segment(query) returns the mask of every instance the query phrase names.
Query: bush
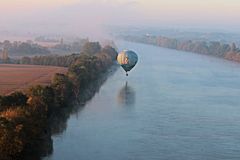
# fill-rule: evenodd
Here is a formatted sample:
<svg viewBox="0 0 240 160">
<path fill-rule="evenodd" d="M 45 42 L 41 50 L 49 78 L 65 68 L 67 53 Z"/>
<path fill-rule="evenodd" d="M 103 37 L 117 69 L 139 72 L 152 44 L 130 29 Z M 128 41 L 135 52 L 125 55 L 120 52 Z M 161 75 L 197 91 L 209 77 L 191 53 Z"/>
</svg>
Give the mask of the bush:
<svg viewBox="0 0 240 160">
<path fill-rule="evenodd" d="M 21 92 L 15 92 L 7 96 L 0 96 L 0 106 L 17 106 L 26 105 L 28 97 L 24 94 Z"/>
</svg>

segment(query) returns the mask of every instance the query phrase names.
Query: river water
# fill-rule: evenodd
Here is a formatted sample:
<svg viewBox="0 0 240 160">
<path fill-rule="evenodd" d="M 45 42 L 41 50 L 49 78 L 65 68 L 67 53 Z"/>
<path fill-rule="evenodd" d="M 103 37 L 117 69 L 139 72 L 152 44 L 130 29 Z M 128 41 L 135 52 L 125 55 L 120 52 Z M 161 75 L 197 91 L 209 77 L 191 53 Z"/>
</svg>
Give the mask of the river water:
<svg viewBox="0 0 240 160">
<path fill-rule="evenodd" d="M 119 50 L 126 49 L 131 49 L 137 51 L 139 58 L 139 62 L 135 68 L 131 71 L 128 77 L 126 77 L 124 71 L 120 68 L 103 84 L 99 91 L 81 110 L 71 115 L 67 122 L 67 128 L 63 133 L 53 136 L 53 154 L 49 155 L 45 160 L 153 160 L 163 159 L 174 160 L 201 160 L 240 159 L 240 65 L 232 62 L 212 57 L 162 48 L 148 45 L 120 41 L 118 44 Z"/>
</svg>

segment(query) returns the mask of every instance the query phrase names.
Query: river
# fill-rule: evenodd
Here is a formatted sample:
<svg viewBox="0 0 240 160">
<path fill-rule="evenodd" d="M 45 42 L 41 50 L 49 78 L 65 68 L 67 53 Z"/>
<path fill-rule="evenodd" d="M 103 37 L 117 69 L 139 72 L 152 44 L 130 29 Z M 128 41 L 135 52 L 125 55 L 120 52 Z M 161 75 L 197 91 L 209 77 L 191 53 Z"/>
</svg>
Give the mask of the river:
<svg viewBox="0 0 240 160">
<path fill-rule="evenodd" d="M 161 159 L 176 160 L 201 160 L 240 159 L 240 64 L 212 57 L 157 47 L 153 46 L 122 41 L 118 41 L 119 50 L 126 49 L 131 49 L 136 51 L 139 56 L 139 61 L 136 67 L 130 72 L 128 77 L 126 77 L 124 71 L 120 68 L 104 83 L 97 94 L 76 113 L 72 114 L 68 120 L 66 129 L 63 133 L 53 136 L 53 153 L 43 160 L 157 160 Z"/>
</svg>

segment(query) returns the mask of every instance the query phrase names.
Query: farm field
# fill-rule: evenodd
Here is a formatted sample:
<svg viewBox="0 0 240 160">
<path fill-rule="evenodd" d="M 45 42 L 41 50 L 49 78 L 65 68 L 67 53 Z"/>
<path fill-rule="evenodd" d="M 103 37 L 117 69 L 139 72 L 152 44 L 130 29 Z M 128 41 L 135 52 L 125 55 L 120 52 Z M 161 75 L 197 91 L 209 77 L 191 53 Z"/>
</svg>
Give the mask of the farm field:
<svg viewBox="0 0 240 160">
<path fill-rule="evenodd" d="M 41 85 L 49 85 L 55 73 L 65 73 L 67 72 L 67 68 L 61 67 L 45 66 L 33 65 L 26 65 L 6 64 L 0 64 L 0 95 L 6 95 L 11 93 L 14 91 L 23 91 L 29 87 L 31 86 L 40 84 Z"/>
</svg>

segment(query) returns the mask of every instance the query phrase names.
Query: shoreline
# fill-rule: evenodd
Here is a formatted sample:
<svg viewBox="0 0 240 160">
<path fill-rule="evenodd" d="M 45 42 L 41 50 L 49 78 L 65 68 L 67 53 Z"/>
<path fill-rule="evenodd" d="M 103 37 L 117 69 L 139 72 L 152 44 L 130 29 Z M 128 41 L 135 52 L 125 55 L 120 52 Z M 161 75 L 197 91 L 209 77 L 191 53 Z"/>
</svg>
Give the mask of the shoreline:
<svg viewBox="0 0 240 160">
<path fill-rule="evenodd" d="M 232 45 L 226 44 L 221 43 L 217 41 L 206 42 L 204 41 L 183 40 L 179 40 L 172 38 L 165 37 L 159 36 L 120 36 L 120 38 L 126 41 L 139 43 L 144 44 L 152 45 L 158 47 L 166 48 L 175 50 L 179 51 L 183 51 L 191 53 L 216 57 L 230 61 L 240 63 L 240 48 L 236 47 L 235 43 L 230 44 Z"/>
</svg>

